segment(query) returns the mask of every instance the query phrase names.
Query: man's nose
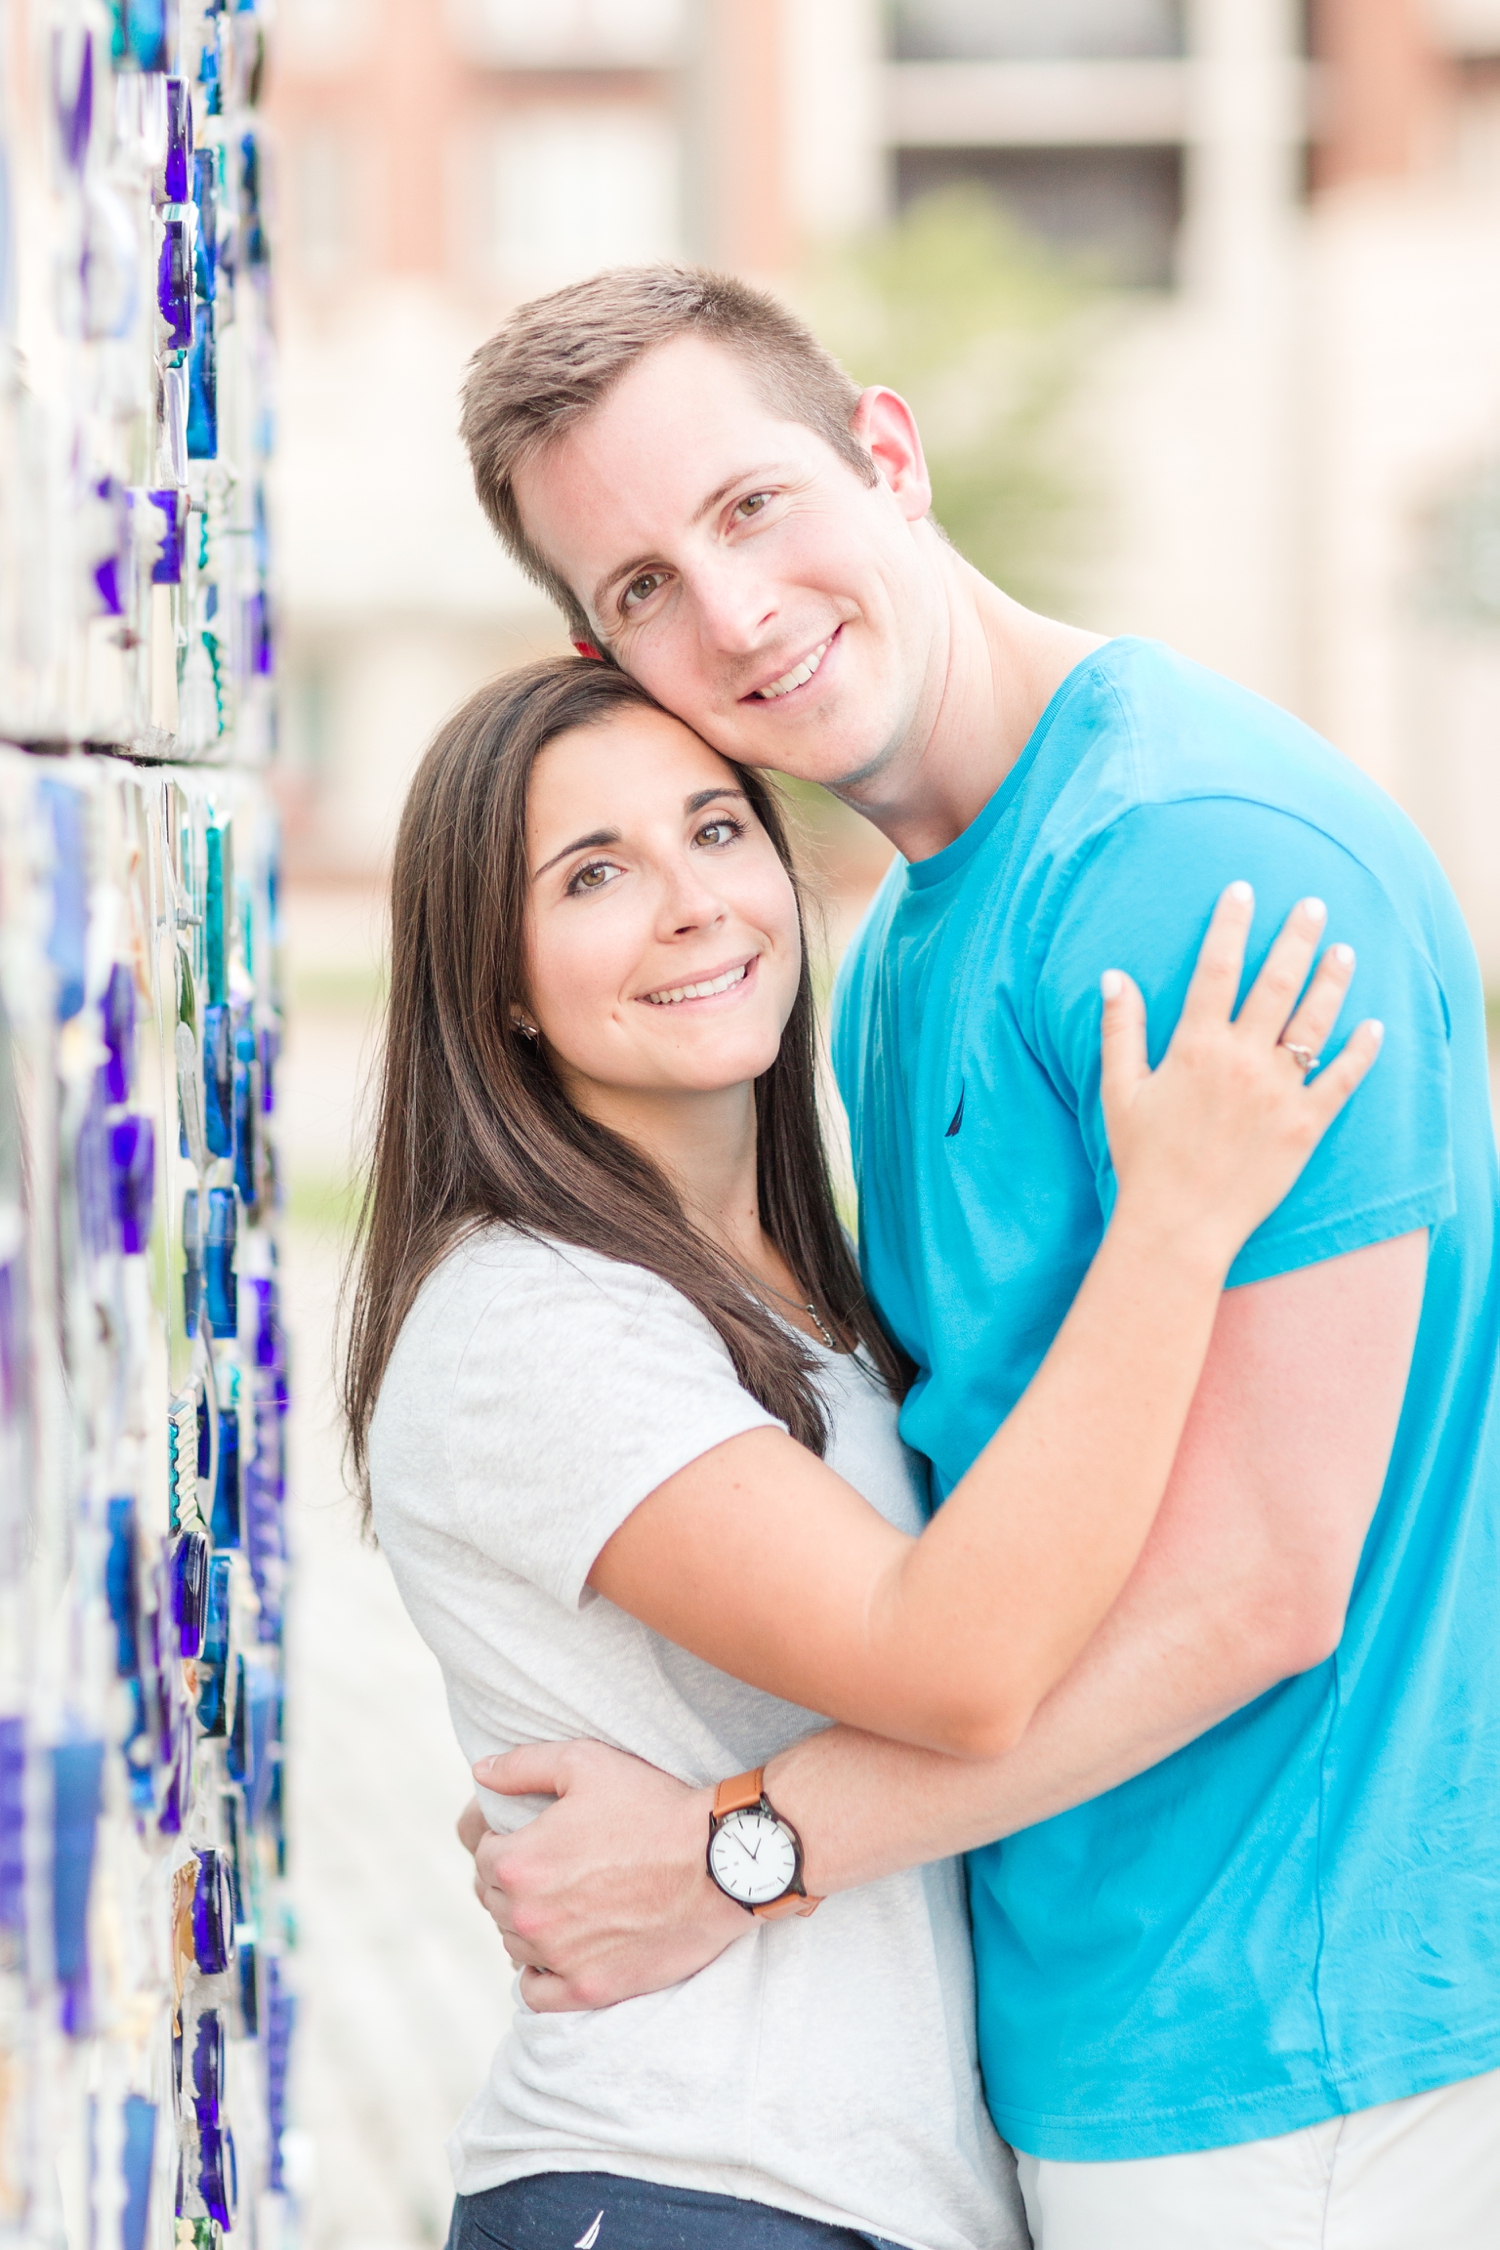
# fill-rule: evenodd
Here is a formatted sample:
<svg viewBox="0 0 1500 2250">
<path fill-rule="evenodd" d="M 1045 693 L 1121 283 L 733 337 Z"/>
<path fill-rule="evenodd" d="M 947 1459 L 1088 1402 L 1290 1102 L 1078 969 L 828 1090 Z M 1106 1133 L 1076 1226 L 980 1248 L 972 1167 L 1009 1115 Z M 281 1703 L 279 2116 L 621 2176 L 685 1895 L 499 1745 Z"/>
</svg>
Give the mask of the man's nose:
<svg viewBox="0 0 1500 2250">
<path fill-rule="evenodd" d="M 718 553 L 708 558 L 693 575 L 692 591 L 705 643 L 713 649 L 736 654 L 750 653 L 763 643 L 776 622 L 777 597 L 756 566 L 745 557 Z"/>
</svg>

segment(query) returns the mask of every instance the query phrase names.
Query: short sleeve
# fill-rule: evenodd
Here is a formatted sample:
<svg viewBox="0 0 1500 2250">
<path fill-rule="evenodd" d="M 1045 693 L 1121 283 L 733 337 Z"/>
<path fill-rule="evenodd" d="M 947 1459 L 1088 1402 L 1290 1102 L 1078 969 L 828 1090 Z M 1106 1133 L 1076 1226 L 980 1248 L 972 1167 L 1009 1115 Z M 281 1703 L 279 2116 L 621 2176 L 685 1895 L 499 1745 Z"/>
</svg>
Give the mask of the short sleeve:
<svg viewBox="0 0 1500 2250">
<path fill-rule="evenodd" d="M 645 1497 L 692 1460 L 745 1430 L 783 1426 L 740 1386 L 723 1341 L 690 1303 L 657 1275 L 559 1245 L 514 1240 L 492 1259 L 481 1259 L 460 1316 L 473 1325 L 459 1352 L 447 1428 L 451 1484 L 466 1535 L 491 1560 L 573 1608 L 590 1597 L 586 1578 L 604 1544 Z"/>
<path fill-rule="evenodd" d="M 1356 977 L 1324 1054 L 1335 1054 L 1356 1022 L 1374 1015 L 1387 1027 L 1381 1059 L 1324 1138 L 1290 1195 L 1248 1241 L 1230 1272 L 1230 1286 L 1256 1281 L 1440 1222 L 1454 1210 L 1448 1016 L 1441 984 L 1404 903 L 1358 858 L 1312 823 L 1253 801 L 1214 797 L 1136 808 L 1112 824 L 1058 894 L 1055 926 L 1039 935 L 1031 1033 L 1044 1065 L 1076 1111 L 1107 1211 L 1115 1188 L 1099 1098 L 1100 975 L 1112 965 L 1129 971 L 1147 998 L 1150 1060 L 1158 1063 L 1178 1019 L 1190 975 L 1214 905 L 1227 883 L 1242 878 L 1254 885 L 1256 905 L 1243 990 L 1252 980 L 1286 914 L 1302 896 L 1320 896 L 1328 906 L 1327 942 L 1346 941 L 1357 951 Z"/>
</svg>

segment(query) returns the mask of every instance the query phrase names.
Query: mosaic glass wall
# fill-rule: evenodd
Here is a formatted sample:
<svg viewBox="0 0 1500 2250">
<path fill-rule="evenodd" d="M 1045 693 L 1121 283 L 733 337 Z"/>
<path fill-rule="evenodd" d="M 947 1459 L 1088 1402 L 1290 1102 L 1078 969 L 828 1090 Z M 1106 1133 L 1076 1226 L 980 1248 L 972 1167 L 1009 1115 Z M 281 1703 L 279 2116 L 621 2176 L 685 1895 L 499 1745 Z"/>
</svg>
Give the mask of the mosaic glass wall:
<svg viewBox="0 0 1500 2250">
<path fill-rule="evenodd" d="M 275 733 L 264 482 L 272 433 L 260 6 L 197 0 L 0 0 L 0 2239 L 89 2250 L 215 2250 L 225 2236 L 277 2250 L 291 2224 L 280 2159 L 291 2001 L 282 1814 L 285 1350 L 278 1311 L 274 1126 L 278 1043 L 276 827 L 265 775 Z"/>
</svg>

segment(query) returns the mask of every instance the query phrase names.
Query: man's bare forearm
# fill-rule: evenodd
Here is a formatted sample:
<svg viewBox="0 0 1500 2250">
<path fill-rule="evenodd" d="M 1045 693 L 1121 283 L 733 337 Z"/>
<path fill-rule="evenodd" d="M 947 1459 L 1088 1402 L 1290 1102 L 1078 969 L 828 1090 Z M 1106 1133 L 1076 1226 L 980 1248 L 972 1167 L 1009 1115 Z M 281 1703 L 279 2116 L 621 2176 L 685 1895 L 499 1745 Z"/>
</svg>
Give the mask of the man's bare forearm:
<svg viewBox="0 0 1500 2250">
<path fill-rule="evenodd" d="M 1070 1674 L 1040 1708 L 1020 1745 L 998 1760 L 967 1761 L 915 1749 L 841 1726 L 806 1738 L 771 1762 L 766 1783 L 773 1802 L 800 1831 L 806 1847 L 808 1888 L 819 1896 L 992 1841 L 1087 1801 L 1157 1763 L 1275 1683 L 1279 1670 L 1247 1649 L 1226 1647 L 1222 1604 L 1171 1593 L 1146 1574 L 1137 1592 L 1128 1592 Z"/>
</svg>

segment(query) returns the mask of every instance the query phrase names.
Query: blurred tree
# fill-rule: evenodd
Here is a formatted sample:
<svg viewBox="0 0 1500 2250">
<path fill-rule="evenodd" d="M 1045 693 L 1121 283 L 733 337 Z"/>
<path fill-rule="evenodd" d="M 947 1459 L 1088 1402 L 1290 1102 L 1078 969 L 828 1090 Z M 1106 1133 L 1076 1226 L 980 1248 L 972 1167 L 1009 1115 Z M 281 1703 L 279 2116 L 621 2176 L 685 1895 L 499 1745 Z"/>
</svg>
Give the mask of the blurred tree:
<svg viewBox="0 0 1500 2250">
<path fill-rule="evenodd" d="M 816 331 L 860 382 L 886 383 L 908 399 L 919 420 L 934 487 L 934 515 L 961 554 L 1027 606 L 1068 614 L 1091 493 L 1069 413 L 1104 295 L 1088 279 L 1016 229 L 982 189 L 957 189 L 922 199 L 881 234 L 851 246 L 809 271 L 796 295 Z"/>
</svg>

